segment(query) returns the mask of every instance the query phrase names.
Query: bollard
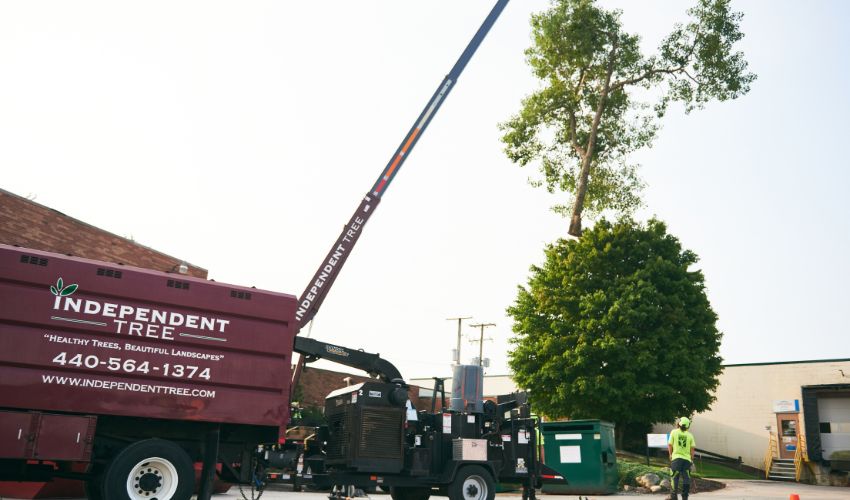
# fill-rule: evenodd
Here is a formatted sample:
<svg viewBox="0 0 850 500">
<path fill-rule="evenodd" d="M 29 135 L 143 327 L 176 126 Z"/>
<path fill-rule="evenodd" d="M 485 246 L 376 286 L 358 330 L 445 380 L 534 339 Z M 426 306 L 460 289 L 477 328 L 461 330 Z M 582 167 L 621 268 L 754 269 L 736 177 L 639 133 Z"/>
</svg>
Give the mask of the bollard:
<svg viewBox="0 0 850 500">
<path fill-rule="evenodd" d="M 798 494 L 794 493 L 795 494 L 791 494 L 789 500 L 800 500 L 800 498 Z"/>
</svg>

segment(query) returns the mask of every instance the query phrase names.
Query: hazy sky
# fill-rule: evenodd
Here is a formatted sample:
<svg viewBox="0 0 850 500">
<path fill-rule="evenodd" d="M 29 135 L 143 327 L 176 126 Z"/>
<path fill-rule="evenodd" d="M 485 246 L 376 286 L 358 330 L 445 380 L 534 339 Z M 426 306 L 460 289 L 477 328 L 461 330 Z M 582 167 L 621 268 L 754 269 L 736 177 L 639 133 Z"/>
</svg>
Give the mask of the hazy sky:
<svg viewBox="0 0 850 500">
<path fill-rule="evenodd" d="M 198 2 L 42 2 L 2 0 L 0 8 L 0 187 L 76 218 L 209 269 L 211 279 L 299 295 L 364 194 L 368 190 L 427 101 L 492 6 L 495 0 Z M 637 155 L 647 187 L 642 218 L 656 214 L 698 256 L 724 337 L 721 352 L 727 363 L 850 357 L 847 325 L 850 240 L 850 175 L 845 155 L 848 127 L 850 2 L 734 1 L 745 14 L 741 47 L 759 77 L 748 96 L 687 115 L 672 108 L 654 147 Z M 522 55 L 529 42 L 528 15 L 549 5 L 544 0 L 516 0 L 510 3 L 393 183 L 315 321 L 312 337 L 381 354 L 399 367 L 405 377 L 447 375 L 457 326 L 444 318 L 461 315 L 497 324 L 484 348 L 493 374 L 508 373 L 505 362 L 511 325 L 505 313 L 533 263 L 541 263 L 543 245 L 566 235 L 567 221 L 547 210 L 557 199 L 525 183 L 531 172 L 511 164 L 503 154 L 497 125 L 519 109 L 520 99 L 536 87 Z M 654 48 L 691 1 L 603 2 L 622 9 L 626 28 L 641 35 L 647 49 Z M 464 339 L 464 361 L 478 351 Z"/>
</svg>

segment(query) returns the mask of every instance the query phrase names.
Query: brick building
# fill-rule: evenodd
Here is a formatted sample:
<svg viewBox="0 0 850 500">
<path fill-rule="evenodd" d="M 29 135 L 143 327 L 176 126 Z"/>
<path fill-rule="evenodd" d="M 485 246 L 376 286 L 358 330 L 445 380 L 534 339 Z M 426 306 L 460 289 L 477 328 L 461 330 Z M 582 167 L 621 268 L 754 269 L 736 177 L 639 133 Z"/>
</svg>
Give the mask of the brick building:
<svg viewBox="0 0 850 500">
<path fill-rule="evenodd" d="M 187 275 L 200 278 L 207 278 L 207 270 L 187 263 L 183 260 L 162 253 L 133 241 L 95 227 L 10 192 L 0 189 L 0 243 L 126 265 L 167 272 L 180 272 L 182 264 Z"/>
<path fill-rule="evenodd" d="M 348 384 L 353 385 L 370 380 L 369 376 L 361 375 L 355 375 L 347 373 L 305 366 L 300 378 L 299 385 L 300 389 L 296 389 L 293 399 L 300 398 L 299 404 L 303 407 L 316 407 L 323 408 L 326 395 L 335 390 L 344 387 Z M 413 406 L 419 410 L 431 411 L 432 391 L 427 388 L 411 385 L 409 392 L 409 397 Z M 438 401 L 436 409 L 440 409 L 442 404 Z M 451 396 L 449 391 L 447 398 Z"/>
</svg>

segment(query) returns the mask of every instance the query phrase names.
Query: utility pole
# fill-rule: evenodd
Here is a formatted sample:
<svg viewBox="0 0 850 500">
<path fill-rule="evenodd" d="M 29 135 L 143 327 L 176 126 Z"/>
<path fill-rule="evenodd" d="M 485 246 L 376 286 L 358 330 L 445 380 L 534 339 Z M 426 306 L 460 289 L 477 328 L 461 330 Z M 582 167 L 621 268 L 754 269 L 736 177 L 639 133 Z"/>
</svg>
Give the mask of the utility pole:
<svg viewBox="0 0 850 500">
<path fill-rule="evenodd" d="M 492 338 L 484 339 L 484 329 L 488 327 L 493 327 L 497 325 L 494 323 L 481 323 L 477 324 L 473 324 L 468 326 L 475 328 L 480 328 L 480 336 L 479 340 L 472 340 L 469 342 L 479 342 L 479 366 L 483 366 L 483 344 L 484 340 L 492 340 Z"/>
<path fill-rule="evenodd" d="M 455 364 L 460 364 L 461 341 L 462 333 L 462 321 L 467 319 L 471 319 L 471 317 L 456 317 L 452 318 L 447 318 L 448 321 L 452 321 L 457 320 L 458 327 L 457 336 L 457 343 Z"/>
</svg>

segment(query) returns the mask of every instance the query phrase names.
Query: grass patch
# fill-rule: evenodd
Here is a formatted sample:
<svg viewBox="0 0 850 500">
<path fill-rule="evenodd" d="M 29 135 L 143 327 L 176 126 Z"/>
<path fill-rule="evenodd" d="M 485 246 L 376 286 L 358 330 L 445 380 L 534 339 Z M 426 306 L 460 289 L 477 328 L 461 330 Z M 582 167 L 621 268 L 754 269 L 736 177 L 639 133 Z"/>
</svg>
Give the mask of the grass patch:
<svg viewBox="0 0 850 500">
<path fill-rule="evenodd" d="M 672 472 L 669 467 L 669 461 L 661 457 L 653 457 L 647 466 L 646 458 L 636 454 L 625 452 L 617 452 L 617 460 L 620 490 L 624 485 L 637 486 L 636 479 L 648 473 L 655 473 L 661 480 L 670 479 Z M 734 468 L 712 462 L 702 461 L 697 458 L 696 471 L 692 472 L 693 483 L 692 491 L 711 491 L 722 488 L 726 485 L 714 479 L 754 479 L 754 476 Z"/>
<path fill-rule="evenodd" d="M 618 454 L 618 463 L 620 475 L 620 485 L 627 484 L 635 484 L 635 478 L 651 472 L 659 475 L 662 479 L 669 478 L 671 474 L 668 461 L 656 457 L 652 457 L 649 465 L 646 465 L 646 459 L 628 455 Z M 703 461 L 697 458 L 695 471 L 691 475 L 696 478 L 727 479 L 758 479 L 758 477 L 738 469 L 713 462 Z"/>
<path fill-rule="evenodd" d="M 696 477 L 700 477 L 718 479 L 757 479 L 757 477 L 746 472 L 727 466 L 711 462 L 702 462 L 697 458 L 696 469 L 693 475 Z"/>
</svg>

